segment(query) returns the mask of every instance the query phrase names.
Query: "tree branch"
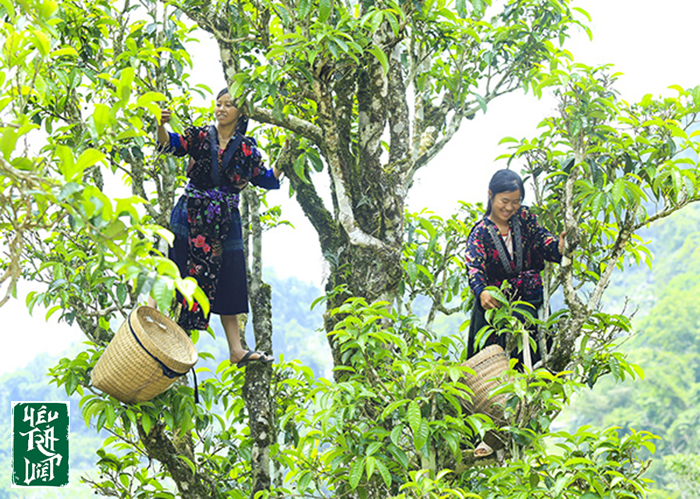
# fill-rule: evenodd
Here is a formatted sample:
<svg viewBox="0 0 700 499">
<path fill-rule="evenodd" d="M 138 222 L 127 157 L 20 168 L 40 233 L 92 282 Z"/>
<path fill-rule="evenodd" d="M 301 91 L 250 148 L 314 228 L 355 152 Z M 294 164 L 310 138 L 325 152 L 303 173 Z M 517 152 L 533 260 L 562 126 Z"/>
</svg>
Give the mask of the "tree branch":
<svg viewBox="0 0 700 499">
<path fill-rule="evenodd" d="M 287 116 L 283 119 L 276 118 L 271 110 L 258 106 L 253 106 L 250 110 L 250 117 L 258 122 L 265 123 L 281 127 L 298 134 L 312 141 L 313 143 L 322 148 L 324 141 L 323 131 L 317 125 L 294 116 Z"/>
<path fill-rule="evenodd" d="M 632 227 L 631 231 L 635 232 L 643 227 L 647 226 L 657 220 L 665 218 L 671 215 L 689 204 L 700 201 L 700 197 L 693 197 L 686 199 L 680 203 L 674 206 L 669 206 L 662 210 L 649 217 L 642 222 L 640 222 Z"/>
<path fill-rule="evenodd" d="M 322 252 L 333 252 L 340 244 L 340 236 L 338 223 L 325 207 L 322 199 L 318 194 L 314 185 L 311 181 L 305 182 L 295 172 L 293 165 L 300 152 L 298 148 L 298 140 L 294 139 L 288 142 L 279 158 L 276 165 L 278 169 L 282 170 L 297 193 L 295 197 L 303 212 L 318 234 Z"/>
<path fill-rule="evenodd" d="M 410 134 L 406 132 L 409 125 L 409 111 L 406 99 L 406 88 L 401 61 L 400 45 L 396 45 L 390 57 L 389 64 L 387 103 L 389 127 L 390 131 L 390 146 L 389 165 L 394 168 L 398 167 L 400 172 L 410 168 Z"/>
<path fill-rule="evenodd" d="M 342 159 L 339 151 L 340 141 L 334 118 L 334 114 L 331 97 L 325 88 L 325 84 L 321 82 L 318 77 L 314 79 L 314 92 L 317 97 L 319 115 L 324 127 L 325 146 L 324 151 L 328 164 L 332 183 L 337 201 L 337 207 L 338 213 L 337 220 L 345 231 L 352 245 L 379 250 L 385 250 L 385 244 L 380 240 L 362 231 L 355 219 L 352 202 L 346 187 L 346 179 L 341 165 Z"/>
<path fill-rule="evenodd" d="M 249 413 L 251 437 L 253 441 L 252 460 L 253 482 L 251 496 L 262 490 L 269 489 L 271 483 L 270 468 L 270 444 L 274 442 L 273 436 L 275 429 L 273 425 L 270 393 L 271 367 L 264 363 L 259 363 L 246 369 L 245 382 L 243 388 L 243 396 Z M 271 287 L 262 281 L 262 230 L 260 222 L 260 200 L 257 192 L 247 188 L 242 194 L 247 205 L 250 224 L 250 236 L 252 236 L 252 252 L 248 280 L 250 284 L 250 301 L 253 314 L 253 324 L 256 346 L 259 350 L 272 353 L 272 341 Z"/>
</svg>

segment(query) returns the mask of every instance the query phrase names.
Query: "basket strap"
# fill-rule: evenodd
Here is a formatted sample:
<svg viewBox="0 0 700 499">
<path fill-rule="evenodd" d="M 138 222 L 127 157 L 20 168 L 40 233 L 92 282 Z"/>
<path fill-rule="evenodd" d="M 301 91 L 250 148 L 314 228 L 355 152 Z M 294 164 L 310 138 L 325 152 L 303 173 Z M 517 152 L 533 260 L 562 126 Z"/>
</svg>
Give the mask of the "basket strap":
<svg viewBox="0 0 700 499">
<path fill-rule="evenodd" d="M 133 311 L 129 317 L 127 321 L 129 325 L 129 328 L 132 334 L 141 348 L 158 363 L 162 370 L 163 375 L 171 379 L 179 377 L 184 375 L 188 373 L 179 373 L 173 370 L 166 365 L 159 359 L 145 348 L 135 332 L 131 324 L 131 316 L 133 315 Z"/>
<path fill-rule="evenodd" d="M 196 374 L 194 367 L 193 366 L 191 370 L 193 375 L 194 381 L 194 400 L 195 404 L 198 404 L 199 402 L 198 384 Z"/>
</svg>

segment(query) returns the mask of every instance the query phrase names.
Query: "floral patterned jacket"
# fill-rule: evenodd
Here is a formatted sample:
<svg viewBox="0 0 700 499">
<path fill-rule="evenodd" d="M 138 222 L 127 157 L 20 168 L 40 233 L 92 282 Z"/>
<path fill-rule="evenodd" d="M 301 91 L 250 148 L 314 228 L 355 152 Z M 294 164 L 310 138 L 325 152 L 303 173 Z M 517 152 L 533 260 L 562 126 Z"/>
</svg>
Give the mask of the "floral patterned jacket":
<svg viewBox="0 0 700 499">
<path fill-rule="evenodd" d="M 224 189 L 231 188 L 243 180 L 247 180 L 254 185 L 268 189 L 277 189 L 280 185 L 278 180 L 274 175 L 272 169 L 266 169 L 256 143 L 252 137 L 243 136 L 241 145 L 233 155 L 232 159 L 225 167 L 221 164 L 224 154 L 219 154 L 219 165 L 222 172 L 221 185 Z M 170 141 L 169 152 L 176 156 L 190 155 L 191 161 L 188 171 L 188 177 L 195 188 L 202 190 L 215 188 L 212 177 L 210 142 L 208 134 L 209 127 L 188 127 L 182 135 L 169 131 Z M 233 137 L 229 142 L 226 149 L 234 143 Z"/>
<path fill-rule="evenodd" d="M 522 270 L 516 273 L 516 263 L 514 257 L 508 253 L 507 257 L 511 268 L 507 274 L 489 229 L 489 225 L 495 227 L 495 223 L 488 218 L 484 218 L 474 226 L 467 240 L 466 262 L 470 287 L 477 299 L 486 286 L 500 287 L 504 280 L 508 280 L 515 293 L 515 298 L 527 301 L 535 301 L 542 297 L 542 280 L 540 272 L 544 269 L 544 261 L 560 262 L 561 256 L 558 246 L 559 240 L 537 222 L 536 216 L 524 205 L 508 222 L 513 233 L 513 222 L 516 216 L 520 223 L 520 235 L 522 247 Z M 506 246 L 504 240 L 499 235 L 502 245 Z M 514 241 L 514 247 L 518 244 Z"/>
</svg>

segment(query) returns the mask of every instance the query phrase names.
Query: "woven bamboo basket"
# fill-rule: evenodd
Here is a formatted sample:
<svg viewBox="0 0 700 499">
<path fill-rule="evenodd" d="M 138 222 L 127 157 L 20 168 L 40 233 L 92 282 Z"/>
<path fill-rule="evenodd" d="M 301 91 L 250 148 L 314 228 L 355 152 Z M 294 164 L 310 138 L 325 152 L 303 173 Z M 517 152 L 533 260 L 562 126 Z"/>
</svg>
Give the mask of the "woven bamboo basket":
<svg viewBox="0 0 700 499">
<path fill-rule="evenodd" d="M 496 423 L 504 421 L 504 415 L 503 408 L 506 402 L 506 394 L 499 394 L 493 397 L 489 397 L 489 393 L 503 383 L 503 374 L 509 369 L 509 363 L 505 352 L 501 346 L 495 344 L 485 347 L 461 365 L 469 367 L 475 371 L 476 375 L 468 374 L 464 377 L 464 382 L 474 393 L 471 401 L 463 400 L 462 405 L 468 412 L 486 414 Z"/>
<path fill-rule="evenodd" d="M 123 323 L 94 367 L 91 376 L 93 386 L 125 403 L 132 403 L 150 400 L 170 387 L 178 377 L 186 374 L 198 360 L 198 355 L 195 347 L 188 335 L 175 322 L 151 307 L 142 306 L 135 309 Z"/>
</svg>

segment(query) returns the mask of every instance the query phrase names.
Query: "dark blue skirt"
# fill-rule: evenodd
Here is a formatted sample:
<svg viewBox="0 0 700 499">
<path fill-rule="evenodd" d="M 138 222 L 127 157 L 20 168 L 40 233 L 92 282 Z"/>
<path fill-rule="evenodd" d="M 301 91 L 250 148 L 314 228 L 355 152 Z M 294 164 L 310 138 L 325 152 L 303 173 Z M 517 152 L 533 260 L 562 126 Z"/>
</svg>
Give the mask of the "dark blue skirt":
<svg viewBox="0 0 700 499">
<path fill-rule="evenodd" d="M 232 212 L 231 225 L 226 239 L 223 245 L 223 258 L 217 281 L 214 301 L 211 305 L 211 312 L 220 315 L 235 315 L 249 312 L 248 299 L 246 266 L 242 240 L 242 225 L 239 211 L 235 208 Z M 175 237 L 173 246 L 169 250 L 169 258 L 176 263 L 183 278 L 188 277 L 188 255 L 189 231 L 187 213 L 187 195 L 182 195 L 172 210 L 170 228 Z"/>
</svg>

